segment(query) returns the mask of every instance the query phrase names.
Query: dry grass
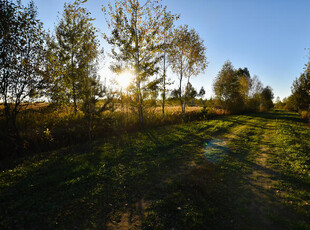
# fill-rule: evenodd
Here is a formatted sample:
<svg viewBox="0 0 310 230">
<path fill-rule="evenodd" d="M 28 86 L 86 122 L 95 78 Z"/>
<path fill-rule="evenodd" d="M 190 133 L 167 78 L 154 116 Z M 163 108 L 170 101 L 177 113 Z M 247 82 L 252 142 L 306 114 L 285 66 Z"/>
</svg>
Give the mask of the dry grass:
<svg viewBox="0 0 310 230">
<path fill-rule="evenodd" d="M 82 142 L 89 140 L 89 125 L 82 111 L 78 111 L 76 117 L 73 113 L 73 106 L 68 106 L 58 109 L 50 107 L 48 103 L 34 103 L 29 105 L 22 110 L 18 116 L 17 121 L 21 136 L 24 141 L 24 148 L 28 150 L 44 151 Z M 159 104 L 156 108 L 149 107 L 144 110 L 144 128 L 150 128 L 172 124 L 178 124 L 190 121 L 207 119 L 215 116 L 227 114 L 223 110 L 212 108 L 204 108 L 200 106 L 190 106 L 186 107 L 186 113 L 182 115 L 181 107 L 174 105 L 165 107 L 165 118 L 162 117 L 162 108 Z M 124 106 L 116 105 L 116 109 L 112 112 L 108 111 L 102 113 L 94 119 L 91 134 L 92 139 L 100 137 L 115 135 L 126 132 L 131 132 L 141 128 L 138 121 L 138 115 L 136 109 Z M 0 144 L 4 145 L 7 152 L 11 151 L 11 147 L 15 146 L 14 142 L 10 142 L 8 137 L 4 136 Z M 2 119 L 0 126 L 4 127 L 4 120 Z"/>
</svg>

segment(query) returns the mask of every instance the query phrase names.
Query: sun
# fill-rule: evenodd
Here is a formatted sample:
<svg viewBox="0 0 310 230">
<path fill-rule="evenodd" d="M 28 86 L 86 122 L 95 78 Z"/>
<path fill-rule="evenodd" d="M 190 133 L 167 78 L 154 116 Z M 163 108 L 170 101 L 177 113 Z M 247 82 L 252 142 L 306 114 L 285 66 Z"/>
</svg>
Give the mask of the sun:
<svg viewBox="0 0 310 230">
<path fill-rule="evenodd" d="M 117 76 L 116 75 L 116 80 L 121 88 L 126 89 L 129 85 L 131 82 L 133 78 L 133 76 L 130 72 L 124 71 L 126 72 L 123 72 Z"/>
</svg>

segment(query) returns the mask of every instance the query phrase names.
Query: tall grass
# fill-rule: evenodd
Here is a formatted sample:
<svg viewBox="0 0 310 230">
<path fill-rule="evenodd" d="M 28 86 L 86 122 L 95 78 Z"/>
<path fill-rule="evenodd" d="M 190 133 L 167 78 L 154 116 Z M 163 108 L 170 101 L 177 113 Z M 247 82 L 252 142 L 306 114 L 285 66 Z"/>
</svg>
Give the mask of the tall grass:
<svg viewBox="0 0 310 230">
<path fill-rule="evenodd" d="M 23 142 L 23 147 L 24 151 L 36 152 L 40 152 L 58 148 L 69 145 L 78 143 L 89 140 L 89 126 L 88 122 L 85 118 L 83 112 L 80 111 L 74 116 L 73 108 L 69 106 L 57 109 L 46 103 L 37 103 L 30 105 L 21 112 L 18 117 L 17 122 Z M 149 108 L 144 110 L 144 123 L 143 128 L 151 128 L 171 124 L 176 124 L 196 120 L 201 120 L 225 114 L 223 110 L 198 106 L 187 107 L 184 116 L 179 106 L 167 106 L 165 110 L 165 116 L 163 119 L 161 107 Z M 140 127 L 137 119 L 138 115 L 132 107 L 123 107 L 119 105 L 114 111 L 106 111 L 101 113 L 94 119 L 92 127 L 91 137 L 94 138 L 116 135 L 126 132 L 131 132 L 139 129 Z M 1 156 L 10 156 L 14 151 L 15 143 L 6 136 L 4 132 L 0 141 L 2 148 Z M 4 119 L 0 119 L 1 130 L 4 130 Z"/>
</svg>

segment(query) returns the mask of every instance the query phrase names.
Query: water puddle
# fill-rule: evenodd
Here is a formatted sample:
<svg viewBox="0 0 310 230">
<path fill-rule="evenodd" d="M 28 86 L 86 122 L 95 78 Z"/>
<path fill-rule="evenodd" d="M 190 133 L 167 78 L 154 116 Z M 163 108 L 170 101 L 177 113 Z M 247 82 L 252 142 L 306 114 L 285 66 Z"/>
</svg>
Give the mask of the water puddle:
<svg viewBox="0 0 310 230">
<path fill-rule="evenodd" d="M 214 139 L 210 141 L 205 143 L 205 156 L 207 160 L 213 163 L 216 163 L 223 160 L 226 155 L 228 154 L 229 150 L 226 146 L 226 144 L 228 140 L 226 139 Z"/>
</svg>

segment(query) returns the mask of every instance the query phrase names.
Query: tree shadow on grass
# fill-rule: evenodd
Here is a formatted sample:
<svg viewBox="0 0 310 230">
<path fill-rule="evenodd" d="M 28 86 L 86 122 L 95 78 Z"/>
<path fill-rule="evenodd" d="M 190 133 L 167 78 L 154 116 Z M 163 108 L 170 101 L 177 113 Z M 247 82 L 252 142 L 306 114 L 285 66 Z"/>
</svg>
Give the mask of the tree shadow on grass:
<svg viewBox="0 0 310 230">
<path fill-rule="evenodd" d="M 137 204 L 145 197 L 152 201 L 161 194 L 157 192 L 176 179 L 179 173 L 187 167 L 187 163 L 191 157 L 190 151 L 194 148 L 191 144 L 182 143 L 182 139 L 174 138 L 168 139 L 165 143 L 160 141 L 160 136 L 151 131 L 137 134 L 134 138 L 132 136 L 124 137 L 120 140 L 111 139 L 103 143 L 99 141 L 85 145 L 76 146 L 62 150 L 36 160 L 28 165 L 23 165 L 3 175 L 0 196 L 1 209 L 0 226 L 4 229 L 15 228 L 38 229 L 46 228 L 53 229 L 61 228 L 70 229 L 76 229 L 95 228 L 104 229 L 108 228 L 108 223 L 120 221 L 123 213 L 129 211 L 133 217 L 137 211 Z M 140 219 L 143 216 L 140 207 Z"/>
<path fill-rule="evenodd" d="M 307 229 L 307 215 L 300 213 L 291 205 L 284 204 L 281 199 L 276 195 L 277 191 L 272 186 L 270 180 L 275 180 L 294 181 L 295 186 L 307 189 L 298 178 L 289 177 L 271 168 L 263 166 L 255 162 L 252 156 L 253 152 L 261 151 L 259 148 L 260 144 L 265 145 L 269 145 L 272 143 L 266 143 L 261 135 L 265 133 L 261 129 L 271 129 L 266 123 L 276 121 L 277 116 L 268 114 L 263 116 L 252 116 L 258 122 L 237 121 L 238 125 L 246 125 L 246 129 L 239 134 L 234 135 L 236 139 L 234 144 L 235 148 L 229 151 L 229 155 L 226 160 L 218 164 L 211 164 L 207 162 L 202 163 L 190 169 L 180 177 L 167 186 L 161 193 L 162 197 L 154 201 L 147 211 L 148 215 L 143 224 L 143 229 L 255 229 Z M 220 146 L 223 151 L 227 151 L 227 148 Z M 255 180 L 255 173 L 258 178 Z M 256 124 L 261 121 L 261 125 Z"/>
<path fill-rule="evenodd" d="M 230 189 L 234 198 L 232 204 L 234 207 L 236 219 L 238 223 L 239 228 L 244 229 L 251 229 L 251 226 L 257 226 L 257 229 L 305 229 L 309 228 L 310 224 L 307 218 L 307 213 L 297 209 L 292 205 L 283 202 L 282 198 L 277 195 L 278 192 L 276 184 L 284 181 L 289 183 L 291 187 L 309 191 L 309 186 L 302 180 L 296 176 L 285 174 L 282 169 L 275 170 L 274 168 L 268 167 L 256 162 L 252 155 L 267 150 L 262 150 L 260 146 L 267 146 L 274 148 L 269 140 L 265 140 L 262 135 L 260 141 L 257 137 L 258 133 L 265 134 L 266 129 L 270 129 L 267 125 L 263 133 L 258 129 L 254 129 L 254 135 L 247 135 L 252 132 L 251 128 L 247 129 L 244 134 L 239 136 L 234 141 L 237 147 L 232 151 L 227 161 L 223 162 L 226 173 L 226 189 Z M 267 119 L 261 121 L 267 124 L 271 121 Z M 273 153 L 266 152 L 266 158 Z M 276 116 L 273 122 L 272 123 L 276 121 Z M 244 140 L 248 137 L 247 141 Z"/>
<path fill-rule="evenodd" d="M 270 111 L 272 112 L 261 113 L 257 113 L 251 114 L 251 116 L 259 118 L 261 118 L 269 120 L 280 120 L 289 122 L 293 122 L 306 123 L 306 121 L 302 119 L 300 115 L 296 113 L 292 112 L 274 111 Z"/>
<path fill-rule="evenodd" d="M 149 200 L 156 200 L 160 195 L 162 190 L 166 190 L 167 186 L 174 183 L 188 168 L 188 163 L 194 160 L 195 156 L 193 150 L 197 152 L 197 143 L 201 143 L 201 136 L 179 126 L 175 126 L 171 128 L 163 128 L 153 131 L 140 132 L 130 135 L 124 135 L 120 138 L 114 138 L 98 140 L 94 142 L 75 146 L 35 157 L 11 171 L 7 171 L 2 174 L 0 195 L 1 209 L 0 225 L 4 228 L 18 228 L 37 229 L 48 228 L 52 229 L 59 228 L 73 229 L 98 228 L 105 229 L 112 222 L 119 222 L 123 213 L 129 210 L 134 213 L 136 209 L 136 204 L 145 197 Z"/>
<path fill-rule="evenodd" d="M 206 139 L 211 139 L 226 132 L 238 125 L 250 125 L 246 118 L 227 117 L 216 121 L 210 126 L 207 121 L 205 125 L 190 124 L 168 127 L 125 135 L 115 138 L 103 139 L 90 143 L 63 149 L 35 159 L 1 175 L 0 206 L 1 204 L 0 227 L 4 229 L 24 228 L 29 229 L 117 229 L 124 220 L 123 226 L 150 229 L 207 229 L 236 229 L 241 227 L 238 216 L 243 215 L 242 220 L 247 220 L 247 204 L 251 198 L 260 199 L 254 195 L 244 185 L 249 168 L 256 167 L 247 160 L 248 151 L 245 143 L 241 155 L 224 164 L 211 164 L 203 158 L 203 144 Z M 249 194 L 242 198 L 239 194 Z"/>
</svg>

